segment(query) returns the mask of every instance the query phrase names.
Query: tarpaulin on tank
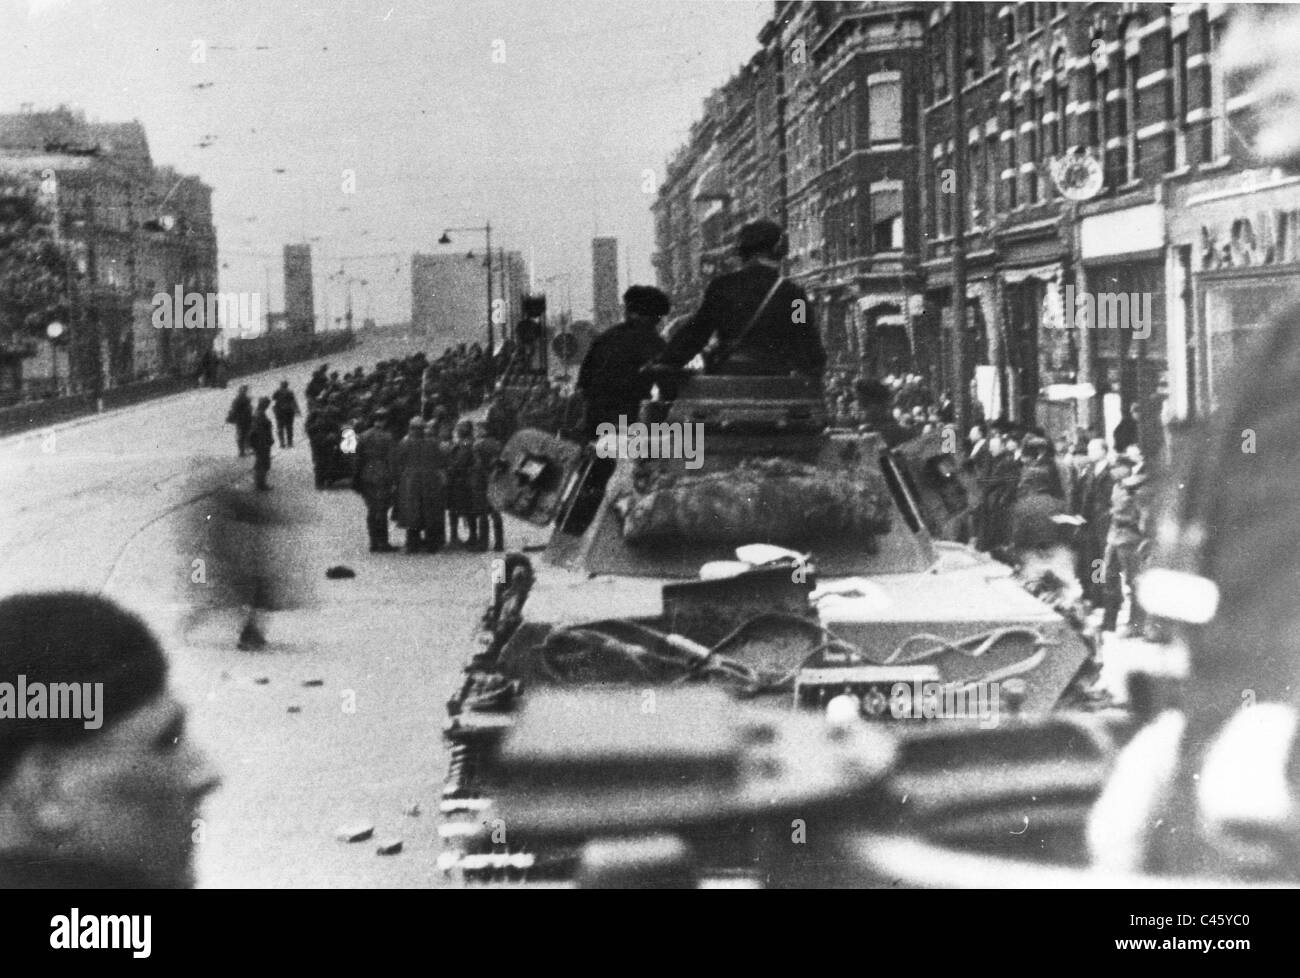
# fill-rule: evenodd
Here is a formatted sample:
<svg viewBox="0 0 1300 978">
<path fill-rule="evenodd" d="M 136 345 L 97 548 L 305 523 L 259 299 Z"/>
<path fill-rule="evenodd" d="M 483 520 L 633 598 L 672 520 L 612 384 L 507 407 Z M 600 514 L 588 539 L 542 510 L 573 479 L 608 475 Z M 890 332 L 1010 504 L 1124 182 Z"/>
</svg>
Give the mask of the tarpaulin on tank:
<svg viewBox="0 0 1300 978">
<path fill-rule="evenodd" d="M 629 543 L 672 540 L 740 545 L 754 541 L 805 543 L 817 540 L 850 538 L 868 543 L 875 534 L 888 532 L 891 507 L 887 487 L 881 475 L 821 470 L 814 466 L 782 458 L 748 460 L 733 469 L 702 474 L 650 470 L 647 475 L 636 479 L 636 488 L 615 498 L 612 504 L 621 518 L 623 538 Z"/>
</svg>

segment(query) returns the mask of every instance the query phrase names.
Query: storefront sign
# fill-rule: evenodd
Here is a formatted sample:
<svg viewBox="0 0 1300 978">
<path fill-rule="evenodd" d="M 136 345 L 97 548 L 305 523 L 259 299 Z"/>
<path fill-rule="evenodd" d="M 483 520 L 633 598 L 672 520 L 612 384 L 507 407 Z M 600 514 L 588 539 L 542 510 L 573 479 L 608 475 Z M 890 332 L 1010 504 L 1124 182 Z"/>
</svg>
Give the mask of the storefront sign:
<svg viewBox="0 0 1300 978">
<path fill-rule="evenodd" d="M 1300 211 L 1269 210 L 1245 214 L 1217 226 L 1205 225 L 1200 226 L 1200 268 L 1207 271 L 1220 269 L 1291 263 L 1300 259 Z"/>
<path fill-rule="evenodd" d="M 1164 208 L 1158 204 L 1148 204 L 1084 218 L 1080 226 L 1081 253 L 1084 260 L 1154 251 L 1164 246 Z"/>
</svg>

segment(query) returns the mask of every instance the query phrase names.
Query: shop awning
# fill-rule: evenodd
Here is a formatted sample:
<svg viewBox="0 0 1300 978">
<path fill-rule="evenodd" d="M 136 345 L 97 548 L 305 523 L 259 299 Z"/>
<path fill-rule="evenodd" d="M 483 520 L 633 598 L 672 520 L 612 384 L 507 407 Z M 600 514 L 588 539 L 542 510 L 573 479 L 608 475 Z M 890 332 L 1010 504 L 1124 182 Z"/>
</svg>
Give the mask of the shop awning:
<svg viewBox="0 0 1300 978">
<path fill-rule="evenodd" d="M 1062 265 L 1058 262 L 1021 269 L 1006 269 L 999 272 L 1005 284 L 1018 284 L 1030 279 L 1037 279 L 1041 281 L 1049 281 L 1062 275 Z"/>
<path fill-rule="evenodd" d="M 859 311 L 864 313 L 879 306 L 890 305 L 896 306 L 900 311 L 906 309 L 907 295 L 900 293 L 892 294 L 869 294 L 861 296 L 855 301 Z"/>
<path fill-rule="evenodd" d="M 1073 384 L 1050 384 L 1043 387 L 1041 395 L 1044 400 L 1054 401 L 1084 400 L 1095 396 L 1096 391 L 1092 383 L 1077 383 Z"/>
</svg>

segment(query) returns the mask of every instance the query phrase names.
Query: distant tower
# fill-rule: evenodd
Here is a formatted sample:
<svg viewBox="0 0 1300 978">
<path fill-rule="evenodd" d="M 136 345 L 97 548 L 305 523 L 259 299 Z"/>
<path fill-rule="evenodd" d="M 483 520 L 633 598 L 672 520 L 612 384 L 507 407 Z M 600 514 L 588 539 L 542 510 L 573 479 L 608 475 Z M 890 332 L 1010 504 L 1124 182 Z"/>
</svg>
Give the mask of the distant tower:
<svg viewBox="0 0 1300 978">
<path fill-rule="evenodd" d="M 315 332 L 312 266 L 310 245 L 297 245 L 285 245 L 284 250 L 284 275 L 285 313 L 288 331 L 303 333 Z"/>
<path fill-rule="evenodd" d="M 593 293 L 593 316 L 596 328 L 602 331 L 617 323 L 621 317 L 621 303 L 619 293 L 618 252 L 617 237 L 597 237 L 592 239 Z"/>
</svg>

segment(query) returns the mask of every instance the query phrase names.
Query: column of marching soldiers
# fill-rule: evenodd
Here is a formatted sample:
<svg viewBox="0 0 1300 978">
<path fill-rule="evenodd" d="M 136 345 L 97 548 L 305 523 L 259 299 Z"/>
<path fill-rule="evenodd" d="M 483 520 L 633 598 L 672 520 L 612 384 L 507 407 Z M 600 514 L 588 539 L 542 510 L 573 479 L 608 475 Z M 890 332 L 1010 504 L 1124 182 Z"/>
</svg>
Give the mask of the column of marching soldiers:
<svg viewBox="0 0 1300 978">
<path fill-rule="evenodd" d="M 511 411 L 495 401 L 478 424 L 460 416 L 481 406 L 492 390 L 492 365 L 479 347 L 460 345 L 431 360 L 423 352 L 377 363 L 368 373 L 362 366 L 342 375 L 323 364 L 315 370 L 305 390 L 307 409 L 303 427 L 310 445 L 316 489 L 352 488 L 364 498 L 370 552 L 391 553 L 400 549 L 390 543 L 390 520 L 405 531 L 406 553 L 436 553 L 448 545 L 481 551 L 504 549 L 502 518 L 488 502 L 487 485 L 515 420 Z M 294 421 L 300 412 L 296 396 L 285 380 L 271 397 L 261 397 L 255 407 L 245 385 L 239 389 L 226 420 L 235 426 L 238 454 L 253 453 L 256 489 L 269 489 L 270 450 L 278 437 L 281 449 L 293 447 Z M 544 403 L 559 395 L 548 383 L 536 394 Z"/>
</svg>

